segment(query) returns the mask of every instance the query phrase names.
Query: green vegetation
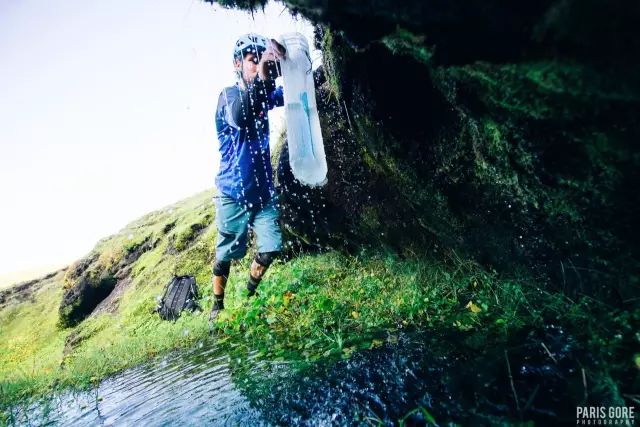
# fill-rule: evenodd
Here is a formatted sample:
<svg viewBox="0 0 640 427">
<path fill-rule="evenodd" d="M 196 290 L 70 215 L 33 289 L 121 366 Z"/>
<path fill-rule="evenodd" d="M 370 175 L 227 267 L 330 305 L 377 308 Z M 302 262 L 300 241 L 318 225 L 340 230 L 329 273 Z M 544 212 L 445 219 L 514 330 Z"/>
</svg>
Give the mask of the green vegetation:
<svg viewBox="0 0 640 427">
<path fill-rule="evenodd" d="M 640 313 L 634 305 L 638 298 L 636 220 L 638 156 L 632 143 L 640 133 L 635 114 L 640 94 L 635 69 L 601 71 L 591 65 L 551 61 L 504 64 L 476 63 L 451 67 L 433 64 L 435 51 L 421 37 L 398 26 L 393 34 L 378 38 L 369 46 L 376 54 L 351 48 L 335 31 L 320 29 L 324 52 L 324 84 L 318 97 L 331 177 L 321 197 L 285 194 L 284 210 L 299 216 L 283 218 L 287 233 L 313 248 L 314 239 L 337 249 L 331 251 L 288 253 L 289 260 L 276 262 L 265 277 L 257 297 L 247 302 L 244 291 L 251 254 L 233 266 L 227 290 L 226 309 L 215 324 L 215 337 L 209 338 L 207 317 L 211 302 L 210 278 L 216 232 L 211 190 L 146 216 L 99 243 L 85 259 L 33 289 L 30 297 L 0 305 L 0 398 L 3 406 L 68 387 L 90 386 L 109 375 L 170 350 L 208 343 L 212 339 L 260 350 L 264 357 L 314 362 L 321 358 L 346 358 L 359 349 L 380 346 L 397 327 L 420 327 L 438 331 L 459 330 L 479 347 L 506 341 L 516 333 L 553 323 L 565 327 L 585 355 L 598 363 L 585 367 L 589 384 L 612 395 L 611 401 L 624 404 L 621 391 L 638 385 Z M 201 288 L 203 313 L 187 313 L 175 322 L 162 322 L 153 311 L 157 297 L 174 274 L 193 274 Z M 309 211 L 312 198 L 316 212 L 327 214 L 330 231 L 304 228 L 300 205 Z M 410 91 L 397 91 L 382 85 L 399 70 Z M 89 300 L 68 298 L 68 304 L 59 305 L 73 289 L 94 289 Z M 229 1 L 222 4 L 254 8 L 263 3 Z M 408 92 L 423 102 L 423 110 L 405 101 Z M 286 152 L 282 146 L 273 152 L 273 162 Z"/>
<path fill-rule="evenodd" d="M 639 286 L 637 240 L 633 225 L 639 192 L 634 191 L 640 159 L 636 145 L 640 131 L 634 112 L 640 100 L 640 84 L 636 66 L 598 66 L 565 58 L 509 63 L 476 62 L 463 65 L 438 65 L 437 55 L 422 60 L 419 48 L 429 49 L 430 38 L 395 25 L 389 34 L 371 41 L 367 49 L 352 48 L 340 32 L 324 27 L 323 48 L 330 60 L 338 53 L 340 68 L 330 63 L 325 67 L 324 93 L 341 93 L 340 102 L 325 96 L 320 107 L 332 181 L 326 196 L 332 210 L 334 247 L 387 246 L 406 256 L 445 247 L 502 273 L 515 275 L 523 269 L 538 278 L 547 291 L 562 289 L 571 299 L 586 294 L 621 309 L 637 299 Z M 400 76 L 406 90 L 390 90 L 388 76 Z"/>
<path fill-rule="evenodd" d="M 325 28 L 322 33 L 323 59 L 323 66 L 326 71 L 326 75 L 328 79 L 327 92 L 335 101 L 339 101 L 341 97 L 341 89 L 340 78 L 344 61 L 342 49 L 339 47 L 334 45 L 334 40 L 335 36 L 333 32 Z"/>
<path fill-rule="evenodd" d="M 177 323 L 163 322 L 153 312 L 156 300 L 173 274 L 193 274 L 207 295 L 215 229 L 207 226 L 213 218 L 212 191 L 207 191 L 183 202 L 152 213 L 130 224 L 117 234 L 102 240 L 86 258 L 42 286 L 26 301 L 5 306 L 0 311 L 0 335 L 3 345 L 0 354 L 1 401 L 7 403 L 28 397 L 50 393 L 55 388 L 88 385 L 122 369 L 174 348 L 187 346 L 206 334 L 207 326 L 200 315 L 184 315 Z M 88 271 L 108 271 L 123 273 L 114 266 L 125 265 L 128 270 L 127 275 L 120 277 L 121 289 L 116 288 L 111 296 L 95 309 L 94 313 L 76 326 L 62 328 L 65 312 L 58 312 L 64 291 L 75 284 L 74 268 L 88 263 Z M 124 263 L 125 258 L 148 241 L 158 241 L 152 248 L 143 253 L 131 264 Z"/>
<path fill-rule="evenodd" d="M 232 281 L 229 288 L 233 308 L 222 314 L 217 326 L 226 337 L 243 338 L 272 356 L 299 355 L 311 361 L 327 355 L 347 355 L 356 349 L 382 344 L 375 336 L 384 330 L 398 326 L 452 327 L 463 330 L 500 326 L 496 331 L 517 326 L 518 313 L 532 309 L 519 285 L 513 284 L 496 287 L 496 279 L 471 263 L 453 262 L 449 265 L 415 260 L 402 260 L 392 254 L 363 253 L 359 256 L 348 256 L 333 252 L 319 255 L 297 257 L 286 263 L 275 265 L 270 272 L 260 295 L 245 303 L 244 277 Z M 533 318 L 539 315 L 531 310 L 527 317 Z"/>
<path fill-rule="evenodd" d="M 446 261 L 413 257 L 401 258 L 391 253 L 364 252 L 357 256 L 330 252 L 322 254 L 300 254 L 285 262 L 279 261 L 273 265 L 254 299 L 247 301 L 244 290 L 250 257 L 233 266 L 227 293 L 227 306 L 215 326 L 214 341 L 239 343 L 261 351 L 267 357 L 313 361 L 323 357 L 348 357 L 354 350 L 382 345 L 382 332 L 399 327 L 419 326 L 436 330 L 450 329 L 481 333 L 487 342 L 504 339 L 511 332 L 526 326 L 540 326 L 549 318 L 562 322 L 587 324 L 590 337 L 609 354 L 615 354 L 616 347 L 604 332 L 629 322 L 629 318 L 605 325 L 591 322 L 589 302 L 574 303 L 563 297 L 540 291 L 533 283 L 500 277 L 494 272 L 487 272 L 474 263 L 461 260 L 452 253 Z M 62 272 L 44 284 L 32 294 L 32 300 L 8 305 L 0 311 L 0 343 L 0 374 L 3 405 L 11 404 L 67 387 L 89 386 L 109 375 L 171 350 L 209 342 L 207 315 L 211 300 L 210 275 L 215 227 L 210 225 L 200 231 L 181 252 L 170 245 L 194 224 L 210 224 L 212 192 L 205 192 L 176 205 L 151 214 L 129 225 L 118 234 L 100 242 L 94 252 L 101 254 L 95 259 L 117 263 L 112 254 L 121 253 L 150 237 L 161 241 L 131 264 L 131 280 L 116 298 L 99 306 L 94 313 L 74 327 L 62 329 L 57 326 L 58 310 L 65 284 Z M 158 296 L 174 271 L 178 274 L 194 274 L 200 286 L 204 313 L 186 313 L 176 322 L 161 321 L 153 311 Z M 638 362 L 629 356 L 630 365 Z"/>
<path fill-rule="evenodd" d="M 383 38 L 382 42 L 389 50 L 395 54 L 404 54 L 409 55 L 418 61 L 427 64 L 433 55 L 433 51 L 425 46 L 425 37 L 416 35 L 410 32 L 410 31 L 398 26 L 393 34 L 388 35 Z"/>
</svg>

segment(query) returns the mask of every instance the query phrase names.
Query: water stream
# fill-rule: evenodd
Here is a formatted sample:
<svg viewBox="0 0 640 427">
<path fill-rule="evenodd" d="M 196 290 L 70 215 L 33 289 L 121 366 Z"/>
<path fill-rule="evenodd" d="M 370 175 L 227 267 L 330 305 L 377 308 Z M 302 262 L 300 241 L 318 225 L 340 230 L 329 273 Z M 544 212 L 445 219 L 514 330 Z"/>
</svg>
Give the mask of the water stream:
<svg viewBox="0 0 640 427">
<path fill-rule="evenodd" d="M 578 366 L 588 362 L 585 355 L 581 355 L 571 337 L 558 327 L 549 326 L 543 329 L 526 332 L 504 344 L 488 347 L 483 340 L 468 334 L 433 336 L 427 331 L 399 332 L 387 335 L 379 347 L 353 353 L 349 359 L 327 360 L 309 364 L 270 360 L 258 357 L 256 352 L 238 351 L 211 343 L 202 343 L 190 351 L 172 353 L 103 381 L 97 388 L 87 392 L 61 394 L 47 401 L 12 410 L 16 425 L 65 425 L 84 426 L 109 425 L 395 425 L 401 418 L 409 425 L 423 425 L 432 417 L 438 424 L 491 425 L 531 420 L 540 425 L 575 423 L 575 407 L 586 395 Z"/>
</svg>

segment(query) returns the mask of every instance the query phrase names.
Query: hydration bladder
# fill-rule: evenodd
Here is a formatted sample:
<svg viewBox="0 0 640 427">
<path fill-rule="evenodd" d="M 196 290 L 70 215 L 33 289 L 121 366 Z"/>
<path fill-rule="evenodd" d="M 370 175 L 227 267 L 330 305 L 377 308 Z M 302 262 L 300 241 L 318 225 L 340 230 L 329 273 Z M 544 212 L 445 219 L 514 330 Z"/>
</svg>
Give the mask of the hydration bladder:
<svg viewBox="0 0 640 427">
<path fill-rule="evenodd" d="M 315 89 L 308 43 L 304 35 L 297 33 L 287 33 L 280 36 L 279 41 L 286 49 L 286 59 L 280 61 L 284 85 L 284 101 L 290 166 L 294 177 L 302 183 L 309 186 L 318 186 L 326 184 L 327 166 L 316 102 Z"/>
</svg>

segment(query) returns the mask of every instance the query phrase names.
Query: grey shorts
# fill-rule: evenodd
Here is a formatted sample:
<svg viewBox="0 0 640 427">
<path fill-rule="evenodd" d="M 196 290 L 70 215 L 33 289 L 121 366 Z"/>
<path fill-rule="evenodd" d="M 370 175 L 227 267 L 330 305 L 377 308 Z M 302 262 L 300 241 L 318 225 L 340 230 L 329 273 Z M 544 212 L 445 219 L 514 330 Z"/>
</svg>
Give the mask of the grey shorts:
<svg viewBox="0 0 640 427">
<path fill-rule="evenodd" d="M 282 238 L 279 224 L 278 197 L 273 197 L 262 207 L 247 208 L 228 196 L 221 195 L 214 197 L 216 212 L 216 223 L 218 231 L 216 243 L 216 261 L 227 261 L 244 258 L 247 250 L 247 235 L 250 227 L 256 233 L 257 252 L 273 252 L 282 250 Z"/>
</svg>

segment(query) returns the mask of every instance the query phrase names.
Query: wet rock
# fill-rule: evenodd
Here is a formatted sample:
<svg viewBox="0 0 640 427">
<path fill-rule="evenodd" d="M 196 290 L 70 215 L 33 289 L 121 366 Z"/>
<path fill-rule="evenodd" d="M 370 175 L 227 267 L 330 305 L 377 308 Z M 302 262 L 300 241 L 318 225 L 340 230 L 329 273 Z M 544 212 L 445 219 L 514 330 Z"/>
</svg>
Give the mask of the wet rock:
<svg viewBox="0 0 640 427">
<path fill-rule="evenodd" d="M 277 168 L 277 184 L 279 192 L 280 212 L 283 234 L 283 239 L 286 251 L 292 251 L 302 248 L 309 250 L 322 249 L 327 246 L 330 235 L 329 222 L 328 218 L 330 211 L 327 206 L 327 201 L 324 189 L 320 188 L 311 188 L 302 184 L 294 178 L 289 164 L 287 143 L 285 139 L 284 146 L 280 153 Z"/>
<path fill-rule="evenodd" d="M 575 422 L 575 406 L 584 402 L 613 404 L 604 391 L 593 390 L 585 401 L 580 368 L 593 369 L 596 363 L 577 343 L 574 337 L 559 327 L 551 325 L 543 328 L 523 330 L 504 342 L 490 342 L 482 332 L 474 334 L 452 333 L 436 334 L 432 331 L 413 331 L 399 334 L 397 339 L 373 349 L 356 352 L 346 360 L 327 360 L 311 364 L 295 373 L 273 369 L 269 379 L 263 385 L 250 380 L 240 387 L 273 424 L 313 425 L 358 425 L 370 422 L 386 426 L 398 425 L 401 419 L 405 425 L 508 425 L 519 422 L 532 422 L 538 425 L 552 425 Z M 467 342 L 483 342 L 480 346 L 469 346 Z"/>
<path fill-rule="evenodd" d="M 433 61 L 439 64 L 467 64 L 478 60 L 498 62 L 512 62 L 550 57 L 560 58 L 565 57 L 595 62 L 636 58 L 640 52 L 640 34 L 633 29 L 640 16 L 640 6 L 634 0 L 548 0 L 513 3 L 496 0 L 464 0 L 410 1 L 400 2 L 375 0 L 328 2 L 324 0 L 284 0 L 285 4 L 293 11 L 317 23 L 328 25 L 345 36 L 350 46 L 356 49 L 365 49 L 386 36 L 402 34 L 404 30 L 417 36 L 408 39 L 422 40 L 424 46 L 434 51 Z M 266 3 L 262 0 L 223 0 L 221 4 L 246 9 L 259 9 Z"/>
<path fill-rule="evenodd" d="M 550 0 L 513 4 L 497 1 L 376 2 L 287 0 L 285 4 L 321 25 L 316 28 L 316 44 L 322 47 L 324 68 L 317 83 L 317 99 L 329 170 L 327 185 L 312 200 L 313 209 L 292 182 L 284 199 L 285 226 L 294 242 L 312 243 L 319 233 L 321 245 L 355 251 L 364 246 L 387 247 L 411 256 L 451 251 L 501 272 L 527 271 L 543 283 L 570 296 L 590 295 L 622 307 L 638 299 L 640 284 L 640 228 L 635 218 L 639 215 L 640 123 L 635 113 L 640 107 L 639 33 L 634 29 L 640 15 L 639 3 L 628 0 Z M 317 209 L 326 204 L 326 227 L 311 228 L 309 213 Z M 225 4 L 248 8 L 261 6 L 261 2 L 227 0 Z"/>
</svg>

